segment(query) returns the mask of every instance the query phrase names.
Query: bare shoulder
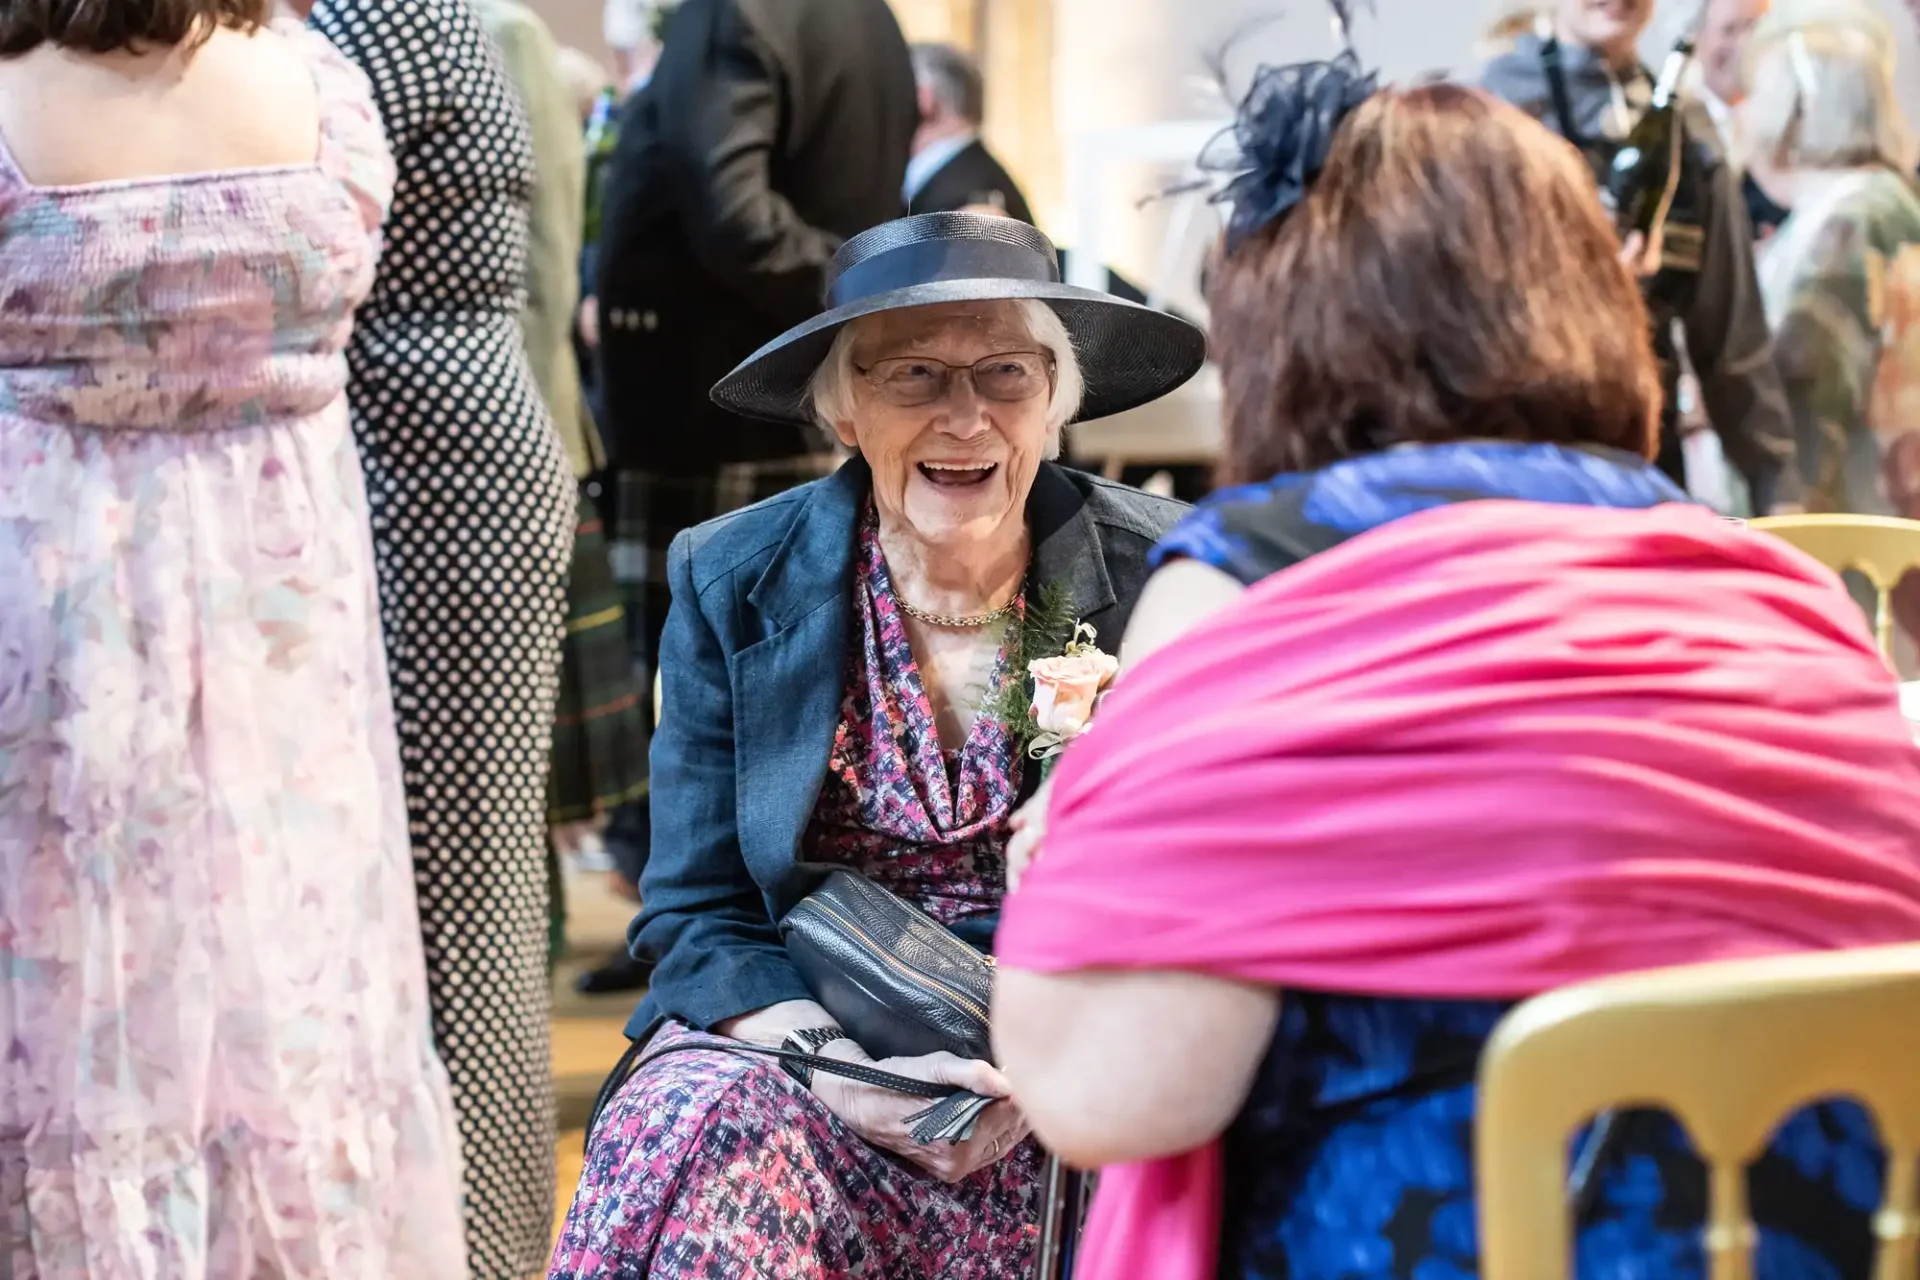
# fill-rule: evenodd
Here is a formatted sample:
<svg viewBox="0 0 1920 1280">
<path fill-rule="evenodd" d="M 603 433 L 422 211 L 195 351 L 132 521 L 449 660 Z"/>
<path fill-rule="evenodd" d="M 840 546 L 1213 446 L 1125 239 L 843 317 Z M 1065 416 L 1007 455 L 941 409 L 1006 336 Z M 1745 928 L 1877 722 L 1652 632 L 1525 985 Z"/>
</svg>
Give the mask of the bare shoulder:
<svg viewBox="0 0 1920 1280">
<path fill-rule="evenodd" d="M 248 110 L 232 111 L 226 127 L 237 164 L 292 164 L 312 161 L 318 150 L 321 104 L 315 69 L 321 55 L 319 39 L 295 28 L 264 27 L 251 32 L 218 30 L 194 60 L 206 64 L 198 70 L 209 79 L 203 90 L 208 98 L 247 104 Z"/>
<path fill-rule="evenodd" d="M 1196 628 L 1200 623 L 1234 603 L 1246 589 L 1241 582 L 1221 570 L 1193 559 L 1173 559 L 1155 571 L 1145 584 L 1123 640 L 1120 658 L 1123 670 Z"/>
<path fill-rule="evenodd" d="M 47 186 L 77 186 L 128 179 L 150 179 L 306 163 L 315 160 L 319 148 L 320 104 L 311 55 L 280 32 L 264 29 L 250 32 L 221 28 L 198 49 L 158 48 L 90 55 L 43 46 L 0 65 L 0 131 L 28 181 Z"/>
</svg>

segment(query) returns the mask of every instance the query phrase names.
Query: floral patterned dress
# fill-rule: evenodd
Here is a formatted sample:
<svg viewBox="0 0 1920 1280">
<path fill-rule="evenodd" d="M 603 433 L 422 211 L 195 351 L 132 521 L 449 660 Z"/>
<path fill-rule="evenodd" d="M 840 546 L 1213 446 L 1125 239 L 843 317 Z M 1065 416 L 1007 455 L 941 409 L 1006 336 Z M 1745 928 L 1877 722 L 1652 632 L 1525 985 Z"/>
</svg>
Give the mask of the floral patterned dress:
<svg viewBox="0 0 1920 1280">
<path fill-rule="evenodd" d="M 222 1280 L 239 1277 L 375 1280 L 464 1276 L 459 1149 L 447 1080 L 433 1051 L 395 731 L 379 625 L 366 500 L 344 397 L 350 317 L 371 284 L 393 168 L 364 79 L 317 36 L 281 26 L 313 66 L 324 132 L 313 164 L 50 188 L 32 186 L 0 148 L 0 1274 L 16 1280 Z"/>
<path fill-rule="evenodd" d="M 774 1064 L 733 1055 L 677 1053 L 637 1070 L 610 1103 L 595 1132 L 582 1181 L 555 1252 L 550 1276 L 725 1280 L 748 1276 L 788 1280 L 893 1279 L 1026 1280 L 1033 1266 L 1039 1157 L 1032 1142 L 954 1186 L 866 1144 Z M 949 924 L 997 911 L 1004 888 L 1003 850 L 1020 786 L 1020 753 L 1003 724 L 982 715 L 960 753 L 944 754 L 870 515 L 863 524 L 854 596 L 859 644 L 850 650 L 842 714 L 820 798 L 802 843 L 806 860 L 848 865 Z M 687 1027 L 669 1023 L 649 1048 L 697 1038 Z"/>
</svg>

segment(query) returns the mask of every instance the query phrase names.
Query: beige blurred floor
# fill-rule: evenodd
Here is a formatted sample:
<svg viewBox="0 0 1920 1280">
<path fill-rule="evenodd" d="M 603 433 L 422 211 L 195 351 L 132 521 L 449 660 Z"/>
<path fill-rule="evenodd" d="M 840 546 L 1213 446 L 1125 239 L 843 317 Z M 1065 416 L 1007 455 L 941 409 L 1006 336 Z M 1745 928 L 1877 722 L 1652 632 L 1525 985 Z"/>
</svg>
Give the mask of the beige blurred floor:
<svg viewBox="0 0 1920 1280">
<path fill-rule="evenodd" d="M 570 1202 L 581 1171 L 585 1124 L 596 1092 L 628 1044 L 622 1030 L 641 993 L 594 997 L 581 996 L 572 989 L 578 973 L 596 967 L 624 943 L 625 930 L 635 910 L 633 904 L 610 893 L 604 873 L 567 873 L 568 950 L 556 970 L 552 1030 L 552 1056 L 561 1130 L 558 1151 L 556 1230 Z"/>
</svg>

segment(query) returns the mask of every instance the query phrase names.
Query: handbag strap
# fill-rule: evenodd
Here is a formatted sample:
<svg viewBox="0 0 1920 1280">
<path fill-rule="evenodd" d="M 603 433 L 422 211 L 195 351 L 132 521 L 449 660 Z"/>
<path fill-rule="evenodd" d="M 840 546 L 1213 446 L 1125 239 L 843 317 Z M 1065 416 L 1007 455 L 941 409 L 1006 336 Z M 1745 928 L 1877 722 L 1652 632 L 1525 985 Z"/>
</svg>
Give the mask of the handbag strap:
<svg viewBox="0 0 1920 1280">
<path fill-rule="evenodd" d="M 583 1146 L 589 1151 L 601 1117 L 619 1089 L 639 1070 L 655 1060 L 676 1052 L 721 1052 L 740 1056 L 755 1055 L 800 1063 L 809 1068 L 903 1094 L 933 1100 L 935 1105 L 907 1118 L 915 1125 L 914 1136 L 938 1133 L 956 1117 L 966 1112 L 977 1095 L 959 1088 L 897 1074 L 866 1065 L 791 1050 L 767 1048 L 739 1043 L 694 1042 L 674 1045 L 651 1054 L 645 1054 L 646 1040 L 632 1041 L 599 1090 L 583 1134 Z"/>
<path fill-rule="evenodd" d="M 944 1099 L 959 1090 L 955 1086 L 922 1080 L 839 1059 L 790 1050 L 769 1048 L 739 1043 L 682 1043 L 660 1050 L 641 1059 L 634 1069 L 640 1069 L 669 1054 L 695 1051 L 758 1055 L 803 1065 L 810 1069 L 916 1097 L 931 1099 Z"/>
<path fill-rule="evenodd" d="M 754 1055 L 803 1064 L 809 1069 L 910 1096 L 933 1100 L 932 1105 L 905 1118 L 912 1136 L 920 1145 L 930 1145 L 937 1140 L 960 1141 L 971 1132 L 973 1121 L 993 1100 L 965 1089 L 888 1072 L 867 1065 L 796 1051 L 733 1043 L 696 1042 L 674 1045 L 639 1059 L 633 1068 L 634 1072 L 667 1055 L 680 1052 L 719 1052 L 741 1056 Z"/>
<path fill-rule="evenodd" d="M 1585 143 L 1574 112 L 1559 39 L 1557 33 L 1540 43 L 1540 58 L 1544 75 L 1548 85 L 1552 104 L 1562 137 L 1576 148 L 1584 150 Z"/>
</svg>

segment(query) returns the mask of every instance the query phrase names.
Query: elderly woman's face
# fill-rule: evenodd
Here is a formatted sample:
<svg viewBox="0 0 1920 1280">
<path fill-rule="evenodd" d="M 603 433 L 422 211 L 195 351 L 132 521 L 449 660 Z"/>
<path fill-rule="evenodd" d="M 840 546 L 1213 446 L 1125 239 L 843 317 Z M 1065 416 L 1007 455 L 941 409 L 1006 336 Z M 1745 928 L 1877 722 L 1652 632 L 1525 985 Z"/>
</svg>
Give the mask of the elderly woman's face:
<svg viewBox="0 0 1920 1280">
<path fill-rule="evenodd" d="M 1053 382 L 1053 361 L 1031 338 L 1016 307 L 1007 303 L 938 304 L 885 313 L 863 320 L 852 341 L 852 420 L 835 424 L 841 441 L 859 449 L 873 471 L 875 500 L 883 517 L 902 522 L 928 541 L 986 537 L 1024 515 L 1024 504 L 1048 442 L 1047 414 Z"/>
</svg>

